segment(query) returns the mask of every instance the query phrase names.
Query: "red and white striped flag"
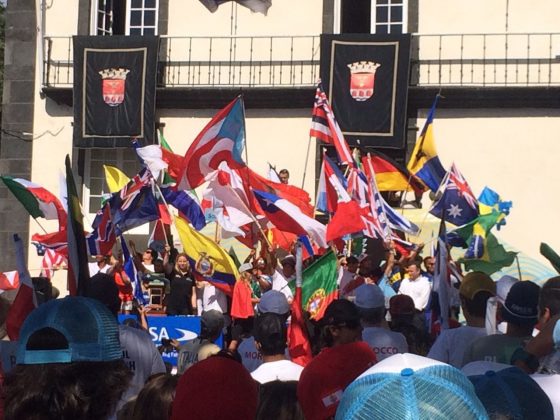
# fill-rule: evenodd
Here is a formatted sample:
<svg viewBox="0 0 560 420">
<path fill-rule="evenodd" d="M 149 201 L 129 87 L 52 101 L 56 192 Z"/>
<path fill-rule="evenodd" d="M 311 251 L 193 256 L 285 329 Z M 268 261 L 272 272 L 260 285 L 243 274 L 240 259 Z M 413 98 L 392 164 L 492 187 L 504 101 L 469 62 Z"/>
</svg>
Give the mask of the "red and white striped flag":
<svg viewBox="0 0 560 420">
<path fill-rule="evenodd" d="M 353 158 L 349 147 L 334 116 L 334 114 L 329 104 L 328 99 L 325 93 L 322 89 L 320 82 L 316 91 L 315 100 L 312 117 L 312 124 L 310 132 L 310 136 L 319 139 L 325 143 L 334 145 L 341 163 L 349 165 L 353 165 Z"/>
<path fill-rule="evenodd" d="M 43 257 L 42 264 L 41 276 L 51 279 L 54 274 L 54 270 L 67 263 L 66 257 L 52 249 L 46 249 Z"/>
</svg>

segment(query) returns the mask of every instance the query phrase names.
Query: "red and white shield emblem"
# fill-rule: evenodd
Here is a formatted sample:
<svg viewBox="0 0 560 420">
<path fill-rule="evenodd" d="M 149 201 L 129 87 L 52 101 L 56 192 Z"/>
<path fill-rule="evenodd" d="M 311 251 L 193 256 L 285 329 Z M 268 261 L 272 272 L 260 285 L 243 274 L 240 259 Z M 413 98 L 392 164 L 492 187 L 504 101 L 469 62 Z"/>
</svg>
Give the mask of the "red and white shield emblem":
<svg viewBox="0 0 560 420">
<path fill-rule="evenodd" d="M 377 68 L 381 66 L 379 63 L 362 61 L 360 62 L 356 62 L 348 65 L 351 74 L 350 83 L 350 93 L 353 98 L 358 101 L 365 101 L 374 95 L 375 76 Z"/>
<path fill-rule="evenodd" d="M 105 69 L 99 72 L 102 79 L 102 94 L 104 102 L 108 105 L 114 107 L 119 105 L 123 102 L 125 97 L 126 78 L 130 70 L 122 68 L 112 68 L 108 69 Z"/>
</svg>

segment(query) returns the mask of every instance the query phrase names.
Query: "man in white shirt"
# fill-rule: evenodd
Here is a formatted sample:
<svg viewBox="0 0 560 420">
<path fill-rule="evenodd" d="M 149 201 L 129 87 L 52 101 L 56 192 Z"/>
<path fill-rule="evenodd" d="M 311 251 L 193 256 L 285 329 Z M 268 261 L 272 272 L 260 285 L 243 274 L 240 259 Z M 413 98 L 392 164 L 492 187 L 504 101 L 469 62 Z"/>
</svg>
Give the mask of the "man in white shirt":
<svg viewBox="0 0 560 420">
<path fill-rule="evenodd" d="M 284 317 L 273 313 L 267 313 L 259 316 L 256 320 L 256 324 L 255 339 L 257 347 L 263 358 L 263 363 L 251 373 L 252 378 L 262 384 L 273 381 L 298 381 L 303 367 L 292 362 L 286 359 L 285 354 L 287 346 L 287 332 L 286 323 Z"/>
<path fill-rule="evenodd" d="M 362 340 L 366 342 L 372 349 L 375 353 L 378 361 L 382 360 L 397 353 L 408 353 L 408 345 L 406 339 L 403 334 L 391 331 L 388 326 L 385 320 L 386 311 L 385 302 L 385 297 L 383 292 L 376 284 L 365 284 L 360 286 L 356 290 L 356 298 L 354 303 L 358 308 L 363 328 L 362 335 Z"/>
<path fill-rule="evenodd" d="M 282 269 L 280 270 L 276 269 L 272 275 L 272 290 L 279 291 L 285 295 L 287 300 L 291 303 L 293 296 L 292 290 L 290 285 L 295 286 L 295 257 L 292 255 L 288 255 L 281 261 Z"/>
<path fill-rule="evenodd" d="M 409 275 L 401 283 L 398 293 L 410 296 L 413 299 L 416 310 L 421 311 L 425 310 L 428 303 L 431 291 L 431 283 L 426 277 L 421 274 L 420 263 L 416 261 L 411 261 L 406 268 L 406 273 Z"/>
<path fill-rule="evenodd" d="M 198 281 L 197 284 L 197 299 L 198 297 L 198 292 L 200 289 L 200 305 L 198 305 L 200 310 L 200 314 L 211 310 L 215 310 L 220 312 L 224 314 L 228 312 L 227 309 L 227 298 L 225 294 L 220 290 L 210 283 L 206 281 Z"/>
<path fill-rule="evenodd" d="M 485 326 L 486 308 L 488 299 L 495 295 L 496 285 L 487 274 L 480 272 L 472 272 L 465 275 L 461 284 L 459 291 L 461 305 L 466 321 L 467 325 L 459 328 L 443 330 L 434 343 L 427 356 L 431 358 L 451 365 L 458 368 L 462 368 L 465 350 L 473 342 L 477 339 L 487 335 Z"/>
<path fill-rule="evenodd" d="M 355 297 L 355 289 L 349 290 L 347 287 L 357 275 L 357 271 L 359 267 L 359 260 L 354 256 L 349 256 L 346 260 L 346 265 L 340 278 L 339 287 L 339 297 L 344 298 Z"/>
<path fill-rule="evenodd" d="M 96 255 L 95 258 L 96 262 L 88 263 L 89 273 L 90 277 L 92 277 L 96 274 L 100 272 L 106 274 L 111 267 L 112 269 L 112 267 L 108 262 L 108 257 L 103 255 Z"/>
</svg>

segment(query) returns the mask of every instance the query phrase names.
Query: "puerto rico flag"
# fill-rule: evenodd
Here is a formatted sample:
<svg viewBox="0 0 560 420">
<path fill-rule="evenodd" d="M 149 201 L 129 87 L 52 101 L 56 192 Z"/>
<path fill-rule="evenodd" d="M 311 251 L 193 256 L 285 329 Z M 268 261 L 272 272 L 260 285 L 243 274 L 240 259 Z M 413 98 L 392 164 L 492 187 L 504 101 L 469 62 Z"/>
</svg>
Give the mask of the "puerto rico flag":
<svg viewBox="0 0 560 420">
<path fill-rule="evenodd" d="M 182 163 L 177 186 L 178 190 L 188 190 L 196 188 L 204 182 L 206 175 L 218 168 L 220 162 L 226 161 L 231 169 L 244 167 L 245 164 L 241 157 L 245 144 L 245 132 L 244 109 L 242 98 L 238 96 L 212 119 L 199 134 L 187 151 Z"/>
</svg>

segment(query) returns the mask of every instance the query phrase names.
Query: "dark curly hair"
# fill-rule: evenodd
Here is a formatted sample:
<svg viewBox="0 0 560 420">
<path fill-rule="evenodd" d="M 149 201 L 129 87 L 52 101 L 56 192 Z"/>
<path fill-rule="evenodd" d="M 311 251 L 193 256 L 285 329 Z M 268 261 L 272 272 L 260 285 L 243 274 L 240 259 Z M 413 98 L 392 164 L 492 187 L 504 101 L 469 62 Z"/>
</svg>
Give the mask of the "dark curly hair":
<svg viewBox="0 0 560 420">
<path fill-rule="evenodd" d="M 127 388 L 132 377 L 132 373 L 122 360 L 106 362 L 83 362 L 25 365 L 17 365 L 5 378 L 2 390 L 4 402 L 4 420 L 43 420 L 106 419 L 113 413 L 121 396 Z"/>
</svg>

